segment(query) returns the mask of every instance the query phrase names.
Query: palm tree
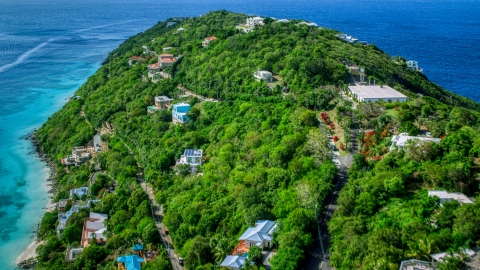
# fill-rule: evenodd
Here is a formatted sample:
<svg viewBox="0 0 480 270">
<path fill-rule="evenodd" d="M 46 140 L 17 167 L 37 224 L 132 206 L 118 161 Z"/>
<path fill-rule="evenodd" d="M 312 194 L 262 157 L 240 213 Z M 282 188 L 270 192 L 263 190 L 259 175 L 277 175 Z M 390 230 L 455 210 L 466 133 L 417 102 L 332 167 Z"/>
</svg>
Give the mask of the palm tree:
<svg viewBox="0 0 480 270">
<path fill-rule="evenodd" d="M 438 250 L 439 249 L 435 246 L 435 242 L 434 240 L 430 240 L 426 235 L 423 239 L 419 239 L 417 243 L 409 243 L 408 245 L 410 249 L 410 253 L 407 253 L 407 256 L 410 257 L 418 259 L 424 259 L 428 261 L 430 260 L 430 256 L 433 252 Z"/>
<path fill-rule="evenodd" d="M 214 249 L 214 254 L 215 262 L 219 262 L 218 263 L 222 262 L 229 252 L 229 246 L 228 241 L 224 238 L 222 238 L 217 244 Z"/>
</svg>

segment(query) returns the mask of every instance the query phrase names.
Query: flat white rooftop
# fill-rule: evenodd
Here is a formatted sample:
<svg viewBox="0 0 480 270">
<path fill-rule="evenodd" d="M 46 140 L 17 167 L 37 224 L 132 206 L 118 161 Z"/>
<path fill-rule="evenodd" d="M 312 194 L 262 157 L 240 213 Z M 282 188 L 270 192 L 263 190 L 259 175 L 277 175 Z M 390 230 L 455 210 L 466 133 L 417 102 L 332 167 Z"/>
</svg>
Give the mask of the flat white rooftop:
<svg viewBox="0 0 480 270">
<path fill-rule="evenodd" d="M 388 86 L 370 85 L 361 85 L 359 86 L 349 86 L 350 91 L 358 96 L 359 98 L 364 99 L 392 99 L 407 98 L 406 96 L 400 93 L 392 88 Z"/>
</svg>

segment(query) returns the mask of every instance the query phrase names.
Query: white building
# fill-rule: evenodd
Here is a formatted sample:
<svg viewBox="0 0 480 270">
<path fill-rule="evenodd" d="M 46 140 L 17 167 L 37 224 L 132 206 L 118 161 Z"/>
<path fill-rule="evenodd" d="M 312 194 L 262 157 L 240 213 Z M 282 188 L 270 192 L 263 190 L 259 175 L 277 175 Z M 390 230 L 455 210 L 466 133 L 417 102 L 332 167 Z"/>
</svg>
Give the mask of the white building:
<svg viewBox="0 0 480 270">
<path fill-rule="evenodd" d="M 408 143 L 413 141 L 415 140 L 424 141 L 428 141 L 438 143 L 440 143 L 441 139 L 439 138 L 419 137 L 413 136 L 409 136 L 408 133 L 402 133 L 398 135 L 394 135 L 391 140 L 392 144 L 391 145 L 390 150 L 393 150 L 396 146 L 400 148 L 404 148 Z"/>
<path fill-rule="evenodd" d="M 192 173 L 196 173 L 198 170 L 198 166 L 202 165 L 202 161 L 203 151 L 199 149 L 185 149 L 184 153 L 177 162 L 176 166 L 184 164 L 186 164 L 190 165 L 192 169 Z"/>
<path fill-rule="evenodd" d="M 77 147 L 72 148 L 72 155 L 67 156 L 67 157 L 62 159 L 61 161 L 63 165 L 71 165 L 80 166 L 84 163 L 90 159 L 90 154 L 85 147 L 81 146 Z"/>
<path fill-rule="evenodd" d="M 435 270 L 435 268 L 433 264 L 429 262 L 412 259 L 413 260 L 410 260 L 402 261 L 400 266 L 399 270 Z"/>
<path fill-rule="evenodd" d="M 108 218 L 107 214 L 96 213 L 91 211 L 89 217 L 84 223 L 82 234 L 81 245 L 83 248 L 88 246 L 94 235 L 97 242 L 106 242 L 107 237 L 103 234 L 106 230 L 105 224 L 105 220 Z"/>
<path fill-rule="evenodd" d="M 274 221 L 264 220 L 258 220 L 255 225 L 255 227 L 250 227 L 240 236 L 239 240 L 245 241 L 245 245 L 248 249 L 253 246 L 257 246 L 262 249 L 265 248 L 272 248 L 272 235 L 276 228 L 276 224 Z"/>
<path fill-rule="evenodd" d="M 433 191 L 428 191 L 428 196 L 435 196 L 439 198 L 440 200 L 440 204 L 453 200 L 455 200 L 460 203 L 465 204 L 473 204 L 475 200 L 472 198 L 467 197 L 467 196 L 460 192 L 453 192 L 449 193 L 444 190 L 431 190 Z"/>
<path fill-rule="evenodd" d="M 354 86 L 349 86 L 349 90 L 354 98 L 360 102 L 375 102 L 381 100 L 388 102 L 403 102 L 407 101 L 407 97 L 392 88 L 388 86 L 370 85 L 358 85 Z"/>
<path fill-rule="evenodd" d="M 268 71 L 263 70 L 259 70 L 254 73 L 254 77 L 258 80 L 262 80 L 266 82 L 271 82 L 273 79 L 272 73 Z"/>
<path fill-rule="evenodd" d="M 422 72 L 424 70 L 420 68 L 419 69 L 418 63 L 417 61 L 411 60 L 406 62 L 407 66 L 410 70 Z"/>
<path fill-rule="evenodd" d="M 264 19 L 261 17 L 260 17 L 256 16 L 258 17 L 253 17 L 247 18 L 246 23 L 247 26 L 253 28 L 257 26 L 263 26 L 264 24 Z"/>
<path fill-rule="evenodd" d="M 71 189 L 70 192 L 70 199 L 72 199 L 75 193 L 78 197 L 82 197 L 82 196 L 87 194 L 88 192 L 88 187 L 82 187 L 75 189 Z"/>
<path fill-rule="evenodd" d="M 300 22 L 302 23 L 298 23 L 298 25 L 306 25 L 312 27 L 317 27 L 319 26 L 315 23 L 311 22 Z"/>
</svg>

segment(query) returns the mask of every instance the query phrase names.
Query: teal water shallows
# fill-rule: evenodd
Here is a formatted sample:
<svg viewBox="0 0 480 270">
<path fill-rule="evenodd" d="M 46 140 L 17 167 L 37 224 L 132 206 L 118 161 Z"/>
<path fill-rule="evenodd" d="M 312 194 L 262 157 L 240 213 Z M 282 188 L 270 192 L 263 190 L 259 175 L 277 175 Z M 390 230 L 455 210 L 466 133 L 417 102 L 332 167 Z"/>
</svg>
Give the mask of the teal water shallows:
<svg viewBox="0 0 480 270">
<path fill-rule="evenodd" d="M 0 5 L 0 224 L 0 269 L 13 269 L 15 260 L 29 244 L 46 205 L 48 196 L 46 187 L 47 169 L 32 153 L 30 143 L 21 138 L 41 124 L 64 104 L 65 98 L 71 95 L 100 65 L 108 53 L 129 37 L 152 26 L 157 22 L 176 16 L 198 16 L 212 10 L 222 9 L 250 14 L 280 18 L 309 20 L 321 26 L 339 30 L 374 44 L 391 55 L 399 55 L 419 61 L 426 75 L 433 81 L 458 94 L 480 101 L 480 95 L 476 86 L 480 68 L 478 44 L 480 44 L 480 1 L 476 0 L 335 0 L 268 0 L 259 5 L 257 0 L 204 0 L 196 1 L 174 0 L 91 0 L 75 1 L 53 0 L 1 0 Z"/>
</svg>

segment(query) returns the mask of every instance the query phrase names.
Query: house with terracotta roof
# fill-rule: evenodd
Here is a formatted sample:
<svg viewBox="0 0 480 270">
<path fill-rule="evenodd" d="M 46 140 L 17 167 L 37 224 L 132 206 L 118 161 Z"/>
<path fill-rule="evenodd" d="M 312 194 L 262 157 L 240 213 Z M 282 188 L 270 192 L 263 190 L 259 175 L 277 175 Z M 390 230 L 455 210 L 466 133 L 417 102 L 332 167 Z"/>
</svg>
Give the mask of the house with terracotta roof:
<svg viewBox="0 0 480 270">
<path fill-rule="evenodd" d="M 150 74 L 150 72 L 155 72 L 160 70 L 161 68 L 158 62 L 153 64 L 152 64 L 148 66 L 148 70 Z"/>
<path fill-rule="evenodd" d="M 107 239 L 104 233 L 106 231 L 105 222 L 109 215 L 94 212 L 90 212 L 89 219 L 85 220 L 82 232 L 81 246 L 84 248 L 88 246 L 92 239 L 95 237 L 97 243 L 105 243 Z"/>
<path fill-rule="evenodd" d="M 158 64 L 160 68 L 167 68 L 172 66 L 178 59 L 171 54 L 162 54 L 158 56 Z"/>
<path fill-rule="evenodd" d="M 205 47 L 207 47 L 211 41 L 218 39 L 214 36 L 209 37 L 205 38 L 203 42 L 202 41 L 202 46 Z"/>
<path fill-rule="evenodd" d="M 129 64 L 129 66 L 131 66 L 135 63 L 137 62 L 141 63 L 145 63 L 147 59 L 142 57 L 137 56 L 133 56 L 131 57 L 130 57 L 128 62 Z"/>
</svg>

